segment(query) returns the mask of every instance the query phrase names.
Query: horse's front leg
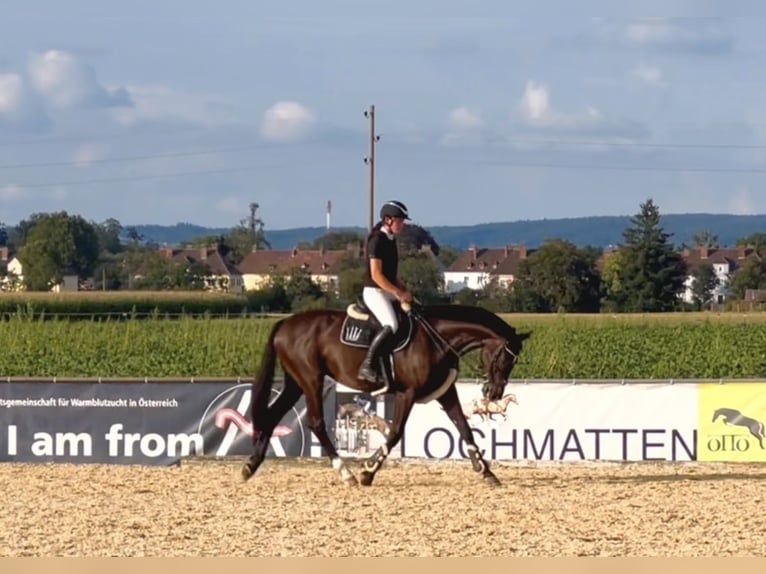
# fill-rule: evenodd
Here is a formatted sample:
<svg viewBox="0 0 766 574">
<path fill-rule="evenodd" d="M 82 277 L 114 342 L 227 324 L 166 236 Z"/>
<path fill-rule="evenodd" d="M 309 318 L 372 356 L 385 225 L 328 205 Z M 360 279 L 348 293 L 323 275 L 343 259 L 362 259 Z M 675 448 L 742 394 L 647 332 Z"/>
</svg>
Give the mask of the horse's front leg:
<svg viewBox="0 0 766 574">
<path fill-rule="evenodd" d="M 447 414 L 459 432 L 461 438 L 466 445 L 467 449 L 474 471 L 481 474 L 482 478 L 488 482 L 491 486 L 499 486 L 500 482 L 490 469 L 488 464 L 483 458 L 475 441 L 474 436 L 466 419 L 460 407 L 459 399 L 456 388 L 453 384 L 447 392 L 438 399 Z"/>
<path fill-rule="evenodd" d="M 395 395 L 395 404 L 394 415 L 392 423 L 386 438 L 386 443 L 378 448 L 363 464 L 363 469 L 360 475 L 359 483 L 364 486 L 371 485 L 376 474 L 383 464 L 391 451 L 401 439 L 405 425 L 414 404 L 415 394 L 414 390 L 409 389 L 403 392 L 397 392 Z"/>
</svg>

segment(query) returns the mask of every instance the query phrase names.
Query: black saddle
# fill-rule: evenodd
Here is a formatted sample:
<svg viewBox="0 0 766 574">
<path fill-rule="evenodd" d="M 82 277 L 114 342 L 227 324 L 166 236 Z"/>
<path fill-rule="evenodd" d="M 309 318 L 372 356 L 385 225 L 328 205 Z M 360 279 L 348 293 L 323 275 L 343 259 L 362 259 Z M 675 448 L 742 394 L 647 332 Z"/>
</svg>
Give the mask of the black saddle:
<svg viewBox="0 0 766 574">
<path fill-rule="evenodd" d="M 360 348 L 368 348 L 377 332 L 383 327 L 371 311 L 365 304 L 361 297 L 357 297 L 355 301 L 346 307 L 346 316 L 342 325 L 340 338 L 341 342 L 347 345 Z M 395 305 L 394 308 L 399 320 L 398 330 L 394 335 L 392 342 L 391 353 L 396 352 L 406 347 L 412 336 L 414 326 L 412 316 L 402 311 L 399 305 Z"/>
</svg>

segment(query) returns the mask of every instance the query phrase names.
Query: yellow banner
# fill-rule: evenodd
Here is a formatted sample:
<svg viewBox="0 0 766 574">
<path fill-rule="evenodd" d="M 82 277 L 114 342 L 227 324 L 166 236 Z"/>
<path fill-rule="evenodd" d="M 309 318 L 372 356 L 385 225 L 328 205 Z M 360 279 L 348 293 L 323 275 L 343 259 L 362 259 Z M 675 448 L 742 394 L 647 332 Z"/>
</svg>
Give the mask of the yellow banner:
<svg viewBox="0 0 766 574">
<path fill-rule="evenodd" d="M 766 383 L 738 383 L 700 384 L 698 388 L 698 418 L 697 457 L 699 461 L 732 462 L 766 462 Z"/>
</svg>

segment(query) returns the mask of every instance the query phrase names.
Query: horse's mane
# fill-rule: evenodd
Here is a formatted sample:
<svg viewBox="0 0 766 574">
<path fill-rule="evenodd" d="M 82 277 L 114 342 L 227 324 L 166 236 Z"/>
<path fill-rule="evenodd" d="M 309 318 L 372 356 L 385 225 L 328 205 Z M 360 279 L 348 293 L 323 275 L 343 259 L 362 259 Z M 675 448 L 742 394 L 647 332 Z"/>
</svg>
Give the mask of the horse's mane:
<svg viewBox="0 0 766 574">
<path fill-rule="evenodd" d="M 427 318 L 441 319 L 460 322 L 480 324 L 485 326 L 500 334 L 508 340 L 514 339 L 517 335 L 516 329 L 494 313 L 481 307 L 468 305 L 450 304 L 439 304 L 435 305 L 426 305 L 419 308 L 420 314 Z"/>
</svg>

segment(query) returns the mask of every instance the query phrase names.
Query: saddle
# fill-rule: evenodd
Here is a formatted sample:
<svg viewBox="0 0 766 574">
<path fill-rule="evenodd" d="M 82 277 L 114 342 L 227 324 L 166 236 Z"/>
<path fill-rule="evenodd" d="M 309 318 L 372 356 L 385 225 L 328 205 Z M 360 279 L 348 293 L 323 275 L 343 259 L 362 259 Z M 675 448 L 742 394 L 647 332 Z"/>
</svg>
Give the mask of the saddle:
<svg viewBox="0 0 766 574">
<path fill-rule="evenodd" d="M 344 321 L 341 327 L 340 341 L 344 344 L 359 348 L 368 348 L 377 333 L 383 327 L 365 304 L 361 297 L 357 297 L 356 301 L 347 306 Z M 413 333 L 414 321 L 410 315 L 402 311 L 397 304 L 394 308 L 398 318 L 398 328 L 392 339 L 391 354 L 400 351 L 405 348 L 410 341 Z"/>
</svg>

